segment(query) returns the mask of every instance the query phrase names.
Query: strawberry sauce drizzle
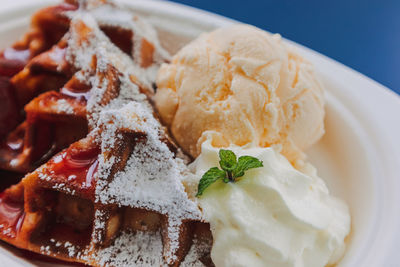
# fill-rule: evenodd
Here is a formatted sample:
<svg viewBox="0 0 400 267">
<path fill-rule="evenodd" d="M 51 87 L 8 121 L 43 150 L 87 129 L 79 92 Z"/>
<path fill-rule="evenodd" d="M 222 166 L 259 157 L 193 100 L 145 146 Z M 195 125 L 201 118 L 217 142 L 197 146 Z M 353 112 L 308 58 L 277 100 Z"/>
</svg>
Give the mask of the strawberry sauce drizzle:
<svg viewBox="0 0 400 267">
<path fill-rule="evenodd" d="M 4 193 L 0 193 L 0 222 L 1 230 L 2 234 L 10 238 L 15 238 L 20 231 L 21 227 L 25 217 L 24 207 L 23 206 L 23 202 L 15 201 L 11 199 Z"/>
<path fill-rule="evenodd" d="M 48 164 L 47 171 L 47 175 L 51 177 L 52 180 L 58 183 L 66 183 L 71 189 L 78 190 L 82 193 L 92 197 L 94 190 L 94 177 L 97 171 L 98 165 L 98 156 L 100 152 L 98 148 L 92 148 L 88 150 L 79 150 L 71 148 L 55 156 Z"/>
</svg>

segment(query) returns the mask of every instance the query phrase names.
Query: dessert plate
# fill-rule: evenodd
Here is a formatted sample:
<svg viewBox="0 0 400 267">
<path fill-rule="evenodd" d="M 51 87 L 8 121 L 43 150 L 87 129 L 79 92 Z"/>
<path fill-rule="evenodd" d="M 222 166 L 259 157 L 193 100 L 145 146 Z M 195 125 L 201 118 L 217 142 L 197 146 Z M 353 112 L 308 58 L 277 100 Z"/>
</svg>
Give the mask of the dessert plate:
<svg viewBox="0 0 400 267">
<path fill-rule="evenodd" d="M 320 176 L 325 179 L 333 194 L 343 199 L 349 204 L 352 217 L 352 232 L 347 241 L 348 246 L 344 257 L 338 265 L 342 267 L 359 266 L 400 266 L 400 257 L 396 250 L 400 243 L 400 216 L 398 212 L 400 203 L 400 125 L 400 97 L 383 86 L 360 74 L 324 56 L 285 39 L 286 44 L 293 47 L 313 64 L 326 88 L 326 133 L 319 143 L 308 151 L 309 159 L 317 168 Z M 217 27 L 226 26 L 237 22 L 220 16 L 192 8 L 168 2 L 151 0 L 144 1 L 118 0 L 144 16 L 158 28 L 163 45 L 173 53 L 186 43 L 204 31 L 209 31 Z M 39 8 L 57 2 L 56 0 L 5 0 L 0 9 L 0 49 L 10 44 L 21 36 L 27 28 L 31 14 Z M 21 256 L 21 252 L 3 243 L 0 243 L 0 266 L 62 266 L 62 264 L 42 261 L 25 256 Z"/>
</svg>

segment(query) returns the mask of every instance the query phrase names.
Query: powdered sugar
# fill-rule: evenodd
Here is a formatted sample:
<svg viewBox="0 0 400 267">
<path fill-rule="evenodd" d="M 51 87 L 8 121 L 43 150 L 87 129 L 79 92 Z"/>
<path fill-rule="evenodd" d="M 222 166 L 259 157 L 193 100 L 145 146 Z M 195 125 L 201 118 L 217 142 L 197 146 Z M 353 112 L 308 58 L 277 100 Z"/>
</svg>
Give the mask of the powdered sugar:
<svg viewBox="0 0 400 267">
<path fill-rule="evenodd" d="M 96 125 L 100 111 L 104 110 L 106 105 L 110 103 L 109 107 L 119 107 L 133 100 L 143 101 L 146 97 L 139 92 L 139 87 L 137 84 L 130 82 L 129 75 L 134 75 L 144 90 L 151 91 L 151 85 L 153 81 L 146 76 L 146 70 L 135 64 L 132 59 L 117 48 L 100 29 L 95 19 L 88 14 L 82 11 L 78 11 L 72 18 L 70 35 L 68 43 L 67 57 L 77 68 L 82 70 L 92 87 L 91 94 L 87 104 L 87 110 L 90 115 L 89 124 L 92 128 Z M 93 67 L 95 67 L 95 75 L 90 75 L 93 71 Z M 85 36 L 82 35 L 82 31 L 85 31 Z M 114 82 L 118 84 L 109 84 Z M 112 89 L 116 91 L 109 91 Z"/>
<path fill-rule="evenodd" d="M 59 112 L 67 114 L 74 114 L 74 110 L 72 106 L 64 99 L 58 99 L 57 102 L 57 108 Z"/>
<path fill-rule="evenodd" d="M 168 216 L 168 238 L 170 242 L 170 249 L 165 256 L 171 261 L 175 261 L 175 253 L 179 246 L 178 239 L 183 219 L 200 219 L 200 213 L 196 204 L 189 199 L 181 182 L 185 166 L 180 159 L 176 159 L 165 143 L 160 140 L 160 136 L 164 134 L 159 123 L 152 115 L 150 108 L 146 103 L 132 102 L 127 104 L 118 110 L 109 110 L 102 113 L 99 122 L 102 126 L 102 153 L 108 151 L 117 139 L 118 130 L 122 129 L 145 133 L 147 137 L 143 140 L 138 140 L 123 170 L 116 173 L 112 181 L 108 180 L 110 173 L 111 167 L 116 159 L 112 157 L 108 159 L 103 156 L 99 158 L 98 178 L 96 192 L 97 201 L 105 204 L 114 203 L 119 205 L 147 209 Z"/>
<path fill-rule="evenodd" d="M 100 218 L 103 218 L 105 216 L 104 212 L 98 209 L 96 209 L 95 214 L 95 219 L 92 234 L 92 239 L 94 242 L 95 243 L 99 243 L 101 240 L 101 233 L 104 228 L 105 230 L 106 225 L 105 220 Z"/>
<path fill-rule="evenodd" d="M 58 183 L 60 184 L 56 184 L 52 186 L 52 188 L 58 191 L 65 193 L 69 195 L 75 195 L 76 191 L 72 189 L 71 189 L 64 183 Z M 42 179 L 44 178 L 39 177 Z"/>
<path fill-rule="evenodd" d="M 202 267 L 206 266 L 206 265 L 202 263 L 199 259 L 206 257 L 204 256 L 210 254 L 210 252 L 212 244 L 211 240 L 208 242 L 204 240 L 199 240 L 199 239 L 195 237 L 193 241 L 193 243 L 190 249 L 183 262 L 182 262 L 180 266 L 183 267 Z"/>
<path fill-rule="evenodd" d="M 99 265 L 104 266 L 141 266 L 145 267 L 150 266 L 165 266 L 162 256 L 163 245 L 161 240 L 161 236 L 159 232 L 141 232 L 139 231 L 135 233 L 123 232 L 120 237 L 116 238 L 112 245 L 97 252 L 95 256 L 99 262 Z"/>
<path fill-rule="evenodd" d="M 146 71 L 142 72 L 140 76 L 141 78 L 145 77 L 149 80 L 155 80 L 158 68 L 160 64 L 170 59 L 170 55 L 161 45 L 158 38 L 157 33 L 153 27 L 144 19 L 138 17 L 128 10 L 117 5 L 112 1 L 107 1 L 87 0 L 80 0 L 80 10 L 77 12 L 69 12 L 65 13 L 71 18 L 76 18 L 77 13 L 81 12 L 86 16 L 89 14 L 95 20 L 98 27 L 104 27 L 109 26 L 127 30 L 132 32 L 132 47 L 131 54 L 136 66 L 140 66 L 140 62 L 142 51 L 143 40 L 145 40 L 154 47 L 153 64 L 145 67 Z M 139 76 L 138 72 L 134 73 Z"/>
<path fill-rule="evenodd" d="M 41 253 L 45 255 L 50 255 L 51 253 L 50 246 L 41 246 L 40 249 Z"/>
<path fill-rule="evenodd" d="M 68 253 L 69 257 L 74 257 L 78 252 L 78 251 L 74 245 L 67 241 L 67 242 L 64 243 L 64 247 L 68 250 Z"/>
<path fill-rule="evenodd" d="M 112 26 L 132 31 L 134 33 L 133 40 L 132 55 L 137 64 L 140 62 L 137 60 L 141 58 L 141 50 L 142 40 L 144 39 L 151 43 L 155 48 L 153 58 L 154 62 L 159 64 L 170 58 L 169 54 L 163 48 L 160 44 L 155 29 L 142 18 L 140 18 L 132 14 L 129 10 L 120 8 L 114 5 L 102 5 L 100 6 L 94 6 L 89 9 L 91 14 L 101 26 Z M 154 79 L 156 74 L 157 66 L 154 65 L 147 67 L 147 75 L 149 75 L 151 79 Z"/>
<path fill-rule="evenodd" d="M 172 153 L 164 141 L 165 133 L 159 121 L 154 118 L 153 110 L 143 91 L 151 93 L 156 71 L 161 61 L 169 56 L 160 46 L 154 29 L 130 13 L 109 4 L 101 5 L 96 1 L 88 0 L 78 11 L 69 13 L 71 20 L 71 27 L 68 37 L 67 58 L 79 71 L 80 75 L 91 87 L 90 96 L 87 103 L 88 120 L 92 135 L 96 137 L 101 147 L 101 151 L 96 178 L 96 201 L 105 205 L 112 204 L 144 209 L 157 212 L 168 217 L 168 229 L 169 251 L 164 251 L 164 255 L 170 263 L 176 259 L 175 253 L 180 246 L 179 239 L 183 220 L 199 220 L 201 215 L 196 203 L 189 198 L 182 183 L 187 166 Z M 114 241 L 114 245 L 96 252 L 101 265 L 123 265 L 134 264 L 138 266 L 159 265 L 163 264 L 162 255 L 163 248 L 160 234 L 139 233 L 133 234 L 123 234 Z M 132 30 L 133 34 L 133 59 L 116 47 L 100 29 L 100 25 L 109 25 Z M 115 174 L 110 172 L 116 164 L 120 164 L 121 158 L 111 153 L 118 142 L 124 142 L 124 133 L 139 134 L 144 138 L 128 140 L 135 143 L 123 168 L 119 168 Z M 152 66 L 142 67 L 139 61 L 143 37 L 155 46 Z M 99 219 L 103 216 L 96 216 L 95 229 L 105 227 L 105 223 Z M 93 239 L 101 239 L 94 235 Z"/>
<path fill-rule="evenodd" d="M 104 168 L 101 172 L 98 183 L 98 200 L 103 203 L 113 203 L 121 205 L 142 208 L 159 212 L 159 213 L 184 219 L 198 219 L 200 215 L 197 206 L 193 201 L 189 200 L 181 181 L 185 167 L 181 160 L 174 157 L 173 153 L 169 149 L 165 143 L 159 139 L 164 134 L 159 123 L 153 116 L 149 106 L 144 103 L 135 102 L 131 102 L 118 110 L 108 110 L 103 112 L 99 123 L 103 125 L 102 140 L 102 150 L 105 151 L 114 145 L 118 129 L 124 129 L 136 132 L 142 132 L 146 134 L 145 140 L 138 141 L 135 145 L 124 170 L 118 172 L 111 182 L 105 181 L 109 174 L 107 171 L 110 168 Z M 104 157 L 100 160 L 99 169 L 103 169 L 103 164 L 108 167 L 110 165 Z"/>
<path fill-rule="evenodd" d="M 85 254 L 86 250 L 82 250 L 81 248 L 77 247 L 73 244 L 68 241 L 59 241 L 53 238 L 49 240 L 52 245 L 52 246 L 46 245 L 48 246 L 41 246 L 40 249 L 42 253 L 49 255 L 53 252 L 51 247 L 55 247 L 59 249 L 62 248 L 66 249 L 68 256 L 71 258 L 75 257 L 81 259 L 85 258 L 87 256 L 83 254 Z"/>
</svg>

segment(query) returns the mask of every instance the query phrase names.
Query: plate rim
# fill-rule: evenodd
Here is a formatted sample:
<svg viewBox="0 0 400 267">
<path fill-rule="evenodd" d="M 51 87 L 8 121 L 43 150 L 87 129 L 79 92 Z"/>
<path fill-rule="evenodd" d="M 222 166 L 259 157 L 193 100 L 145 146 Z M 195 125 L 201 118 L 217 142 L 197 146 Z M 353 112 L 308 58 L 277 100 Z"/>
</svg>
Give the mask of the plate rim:
<svg viewBox="0 0 400 267">
<path fill-rule="evenodd" d="M 358 97 L 367 95 L 359 101 L 359 111 L 350 110 L 359 119 L 363 126 L 375 141 L 374 151 L 385 156 L 385 160 L 375 159 L 380 162 L 381 168 L 380 172 L 387 177 L 383 185 L 383 192 L 391 192 L 392 195 L 382 197 L 387 206 L 383 212 L 386 216 L 394 208 L 399 208 L 400 198 L 400 150 L 400 142 L 397 138 L 400 134 L 400 116 L 395 114 L 400 114 L 400 96 L 385 86 L 339 62 L 293 41 L 283 38 L 285 43 L 300 51 L 307 59 L 313 63 L 317 72 L 329 70 L 336 73 L 341 78 L 339 82 L 351 84 L 354 89 L 348 92 L 336 92 L 335 96 L 346 106 Z M 149 9 L 165 13 L 166 11 L 184 14 L 182 17 L 195 18 L 193 22 L 205 24 L 204 20 L 210 26 L 224 26 L 240 22 L 213 13 L 174 2 L 155 0 L 117 0 L 123 3 L 138 8 Z M 57 0 L 37 0 L 33 2 L 26 0 L 9 0 L 0 9 L 0 25 L 9 18 L 18 19 L 16 15 L 21 14 L 33 8 L 61 1 Z M 376 258 L 368 258 L 372 260 L 367 266 L 378 266 L 373 263 L 385 264 L 385 266 L 396 266 L 399 261 L 395 247 L 400 245 L 400 229 L 390 235 L 386 233 L 384 242 L 386 246 Z M 389 217 L 392 221 L 388 225 L 395 229 L 394 227 L 400 225 L 400 214 Z M 366 111 L 368 107 L 375 107 L 376 104 L 380 108 L 375 115 Z M 13 254 L 11 258 L 6 256 L 11 263 L 23 266 Z M 0 259 L 5 255 L 1 252 L 4 248 L 0 248 Z M 397 192 L 399 196 L 394 196 L 392 192 Z M 365 92 L 360 93 L 361 87 Z M 369 120 L 374 125 L 369 125 Z M 380 135 L 382 140 L 378 140 Z"/>
</svg>

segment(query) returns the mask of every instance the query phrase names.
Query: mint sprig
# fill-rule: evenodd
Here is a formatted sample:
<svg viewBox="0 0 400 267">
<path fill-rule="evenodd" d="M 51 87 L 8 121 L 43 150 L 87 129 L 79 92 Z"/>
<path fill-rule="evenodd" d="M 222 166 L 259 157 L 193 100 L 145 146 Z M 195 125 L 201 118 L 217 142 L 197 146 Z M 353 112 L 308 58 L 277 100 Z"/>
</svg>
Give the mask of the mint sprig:
<svg viewBox="0 0 400 267">
<path fill-rule="evenodd" d="M 197 197 L 201 196 L 207 187 L 208 187 L 212 184 L 218 180 L 222 179 L 222 181 L 226 183 L 231 182 L 235 182 L 239 178 L 243 176 L 247 170 L 254 168 L 263 167 L 263 163 L 258 159 L 254 157 L 250 156 L 242 156 L 237 159 L 236 155 L 230 150 L 220 149 L 219 154 L 220 161 L 219 162 L 221 169 L 217 167 L 210 168 L 202 177 L 199 182 L 198 189 L 196 196 Z"/>
</svg>

